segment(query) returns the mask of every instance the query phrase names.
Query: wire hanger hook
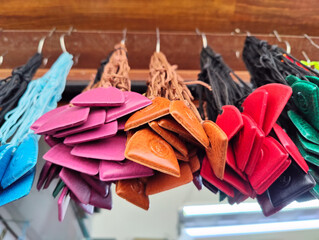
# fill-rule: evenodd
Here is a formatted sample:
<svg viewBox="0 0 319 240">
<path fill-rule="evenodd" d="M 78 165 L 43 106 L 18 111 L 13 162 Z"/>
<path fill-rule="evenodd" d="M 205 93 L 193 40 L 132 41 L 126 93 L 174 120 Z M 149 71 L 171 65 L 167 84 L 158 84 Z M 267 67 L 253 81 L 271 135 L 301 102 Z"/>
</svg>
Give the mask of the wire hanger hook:
<svg viewBox="0 0 319 240">
<path fill-rule="evenodd" d="M 195 30 L 198 35 L 201 35 L 202 38 L 203 48 L 206 48 L 207 46 L 207 39 L 206 34 L 202 32 L 197 28 Z"/>
<path fill-rule="evenodd" d="M 47 37 L 49 37 L 47 38 L 51 37 L 56 30 L 56 27 L 54 27 L 49 33 L 48 35 L 41 38 L 39 42 L 37 51 L 40 55 L 41 54 L 43 49 L 44 43 Z"/>
<path fill-rule="evenodd" d="M 73 30 L 73 26 L 72 28 L 71 26 L 67 33 L 62 34 L 60 37 L 60 44 L 61 48 L 64 53 L 68 52 L 66 49 L 64 37 L 67 35 L 68 36 L 70 36 Z"/>
<path fill-rule="evenodd" d="M 305 34 L 304 33 L 304 37 L 309 40 L 310 43 L 315 47 L 319 49 L 319 45 L 318 45 L 313 41 L 309 35 Z"/>
<path fill-rule="evenodd" d="M 282 43 L 283 42 L 285 43 L 286 47 L 286 51 L 289 55 L 291 52 L 291 46 L 289 42 L 285 40 L 286 41 L 282 41 L 282 40 L 277 30 L 274 30 L 273 33 L 278 41 Z"/>
<path fill-rule="evenodd" d="M 159 28 L 156 28 L 156 36 L 157 40 L 156 45 L 156 51 L 157 53 L 160 52 L 160 33 Z"/>
<path fill-rule="evenodd" d="M 310 58 L 308 56 L 305 51 L 302 51 L 302 53 L 304 57 L 305 58 L 307 63 L 310 64 L 311 62 Z"/>
<path fill-rule="evenodd" d="M 8 50 L 6 50 L 0 57 L 0 67 L 2 65 L 4 60 L 4 56 L 8 53 Z"/>
<path fill-rule="evenodd" d="M 121 41 L 121 44 L 124 45 L 125 45 L 127 32 L 127 28 L 125 28 L 122 33 L 123 33 L 123 37 Z"/>
</svg>

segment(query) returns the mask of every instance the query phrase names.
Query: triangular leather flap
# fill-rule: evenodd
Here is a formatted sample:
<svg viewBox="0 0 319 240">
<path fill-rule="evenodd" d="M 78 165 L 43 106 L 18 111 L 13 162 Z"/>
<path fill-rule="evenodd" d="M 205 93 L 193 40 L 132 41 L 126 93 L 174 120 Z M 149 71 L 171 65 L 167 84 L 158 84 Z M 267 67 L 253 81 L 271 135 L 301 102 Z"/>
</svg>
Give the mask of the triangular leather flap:
<svg viewBox="0 0 319 240">
<path fill-rule="evenodd" d="M 178 163 L 174 151 L 170 145 L 164 140 L 160 136 L 149 129 L 142 129 L 134 134 L 130 139 L 126 146 L 125 153 L 126 158 L 138 163 L 159 171 L 176 177 L 180 176 L 180 171 Z"/>
<path fill-rule="evenodd" d="M 152 121 L 169 114 L 169 108 L 170 102 L 167 98 L 157 97 L 152 100 L 152 104 L 136 112 L 129 118 L 125 124 L 125 131 L 138 127 Z"/>
</svg>

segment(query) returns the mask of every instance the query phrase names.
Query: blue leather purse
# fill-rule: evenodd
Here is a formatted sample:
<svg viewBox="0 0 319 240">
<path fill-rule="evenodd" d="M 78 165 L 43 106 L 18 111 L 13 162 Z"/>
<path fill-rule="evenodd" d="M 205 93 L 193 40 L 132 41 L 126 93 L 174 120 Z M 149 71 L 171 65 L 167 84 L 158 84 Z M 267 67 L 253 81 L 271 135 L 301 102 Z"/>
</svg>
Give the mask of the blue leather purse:
<svg viewBox="0 0 319 240">
<path fill-rule="evenodd" d="M 5 115 L 5 122 L 0 129 L 0 136 L 2 145 L 0 148 L 0 183 L 2 191 L 0 191 L 0 206 L 27 195 L 31 189 L 34 177 L 35 167 L 37 161 L 38 151 L 38 144 L 39 136 L 35 135 L 33 131 L 29 128 L 35 120 L 45 113 L 57 107 L 57 102 L 61 99 L 65 86 L 67 76 L 73 64 L 72 57 L 68 52 L 64 52 L 57 60 L 46 74 L 40 78 L 30 82 L 27 89 L 19 101 L 17 107 L 12 110 Z"/>
</svg>

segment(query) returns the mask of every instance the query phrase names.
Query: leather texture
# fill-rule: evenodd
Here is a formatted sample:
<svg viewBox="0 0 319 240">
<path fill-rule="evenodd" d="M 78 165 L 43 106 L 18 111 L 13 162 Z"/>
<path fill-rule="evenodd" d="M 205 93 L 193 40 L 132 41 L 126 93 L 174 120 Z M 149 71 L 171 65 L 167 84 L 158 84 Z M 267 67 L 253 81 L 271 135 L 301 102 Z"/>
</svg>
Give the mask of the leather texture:
<svg viewBox="0 0 319 240">
<path fill-rule="evenodd" d="M 319 166 L 319 159 L 317 154 L 313 154 L 312 152 L 308 151 L 305 150 L 302 145 L 302 141 L 301 138 L 304 138 L 300 135 L 299 137 L 295 136 L 292 137 L 293 140 L 302 156 L 307 162 L 317 166 Z M 298 133 L 297 135 L 299 135 Z"/>
<path fill-rule="evenodd" d="M 302 136 L 309 141 L 314 143 L 315 144 L 319 145 L 319 132 L 317 131 L 305 120 L 299 114 L 292 110 L 291 110 L 287 112 L 290 119 L 293 123 Z"/>
<path fill-rule="evenodd" d="M 152 100 L 152 104 L 136 112 L 126 121 L 125 126 L 125 131 L 136 128 L 147 123 L 155 120 L 169 114 L 169 108 L 170 102 L 167 98 L 157 97 Z"/>
<path fill-rule="evenodd" d="M 114 87 L 110 87 L 106 88 L 100 87 L 102 88 L 95 88 L 88 91 L 83 92 L 72 99 L 72 100 L 69 102 L 75 106 L 84 107 L 113 107 L 120 106 L 125 103 L 125 98 L 124 93 L 120 90 Z"/>
<path fill-rule="evenodd" d="M 126 138 L 125 134 L 118 134 L 114 136 L 109 138 L 91 142 L 82 143 L 75 146 L 73 148 L 71 152 L 72 155 L 80 157 L 96 159 L 104 160 L 117 161 L 122 161 L 125 159 L 124 154 L 125 148 Z"/>
<path fill-rule="evenodd" d="M 1 191 L 0 190 L 1 195 L 0 202 L 0 206 L 2 206 L 6 204 L 21 198 L 29 194 L 30 193 L 33 182 L 35 175 L 35 168 L 30 171 L 24 176 L 22 177 L 17 181 L 12 184 L 7 188 Z"/>
<path fill-rule="evenodd" d="M 111 183 L 110 182 L 100 181 L 92 176 L 82 173 L 80 173 L 80 175 L 84 180 L 86 183 L 90 185 L 93 190 L 103 197 L 105 197 L 109 194 L 110 190 Z"/>
<path fill-rule="evenodd" d="M 254 172 L 256 165 L 259 160 L 261 156 L 261 150 L 264 140 L 265 136 L 262 130 L 257 126 L 256 129 L 256 133 L 254 141 L 249 157 L 248 163 L 247 163 L 244 171 L 247 175 L 251 175 Z"/>
<path fill-rule="evenodd" d="M 308 172 L 309 168 L 306 162 L 300 153 L 297 147 L 291 139 L 283 129 L 277 124 L 275 124 L 273 128 L 273 129 L 277 136 L 280 142 L 284 147 L 290 156 L 299 166 L 306 174 Z"/>
<path fill-rule="evenodd" d="M 243 172 L 239 170 L 236 164 L 235 158 L 232 145 L 228 145 L 227 152 L 227 161 L 226 161 L 228 166 L 234 170 L 238 175 L 239 176 L 244 180 L 247 180 L 247 176 Z"/>
<path fill-rule="evenodd" d="M 170 113 L 174 119 L 188 131 L 194 138 L 206 148 L 208 148 L 210 144 L 207 136 L 201 124 L 192 110 L 186 106 L 186 104 L 182 101 L 172 101 L 170 104 Z"/>
<path fill-rule="evenodd" d="M 190 167 L 188 163 L 180 163 L 180 177 L 176 177 L 163 173 L 157 173 L 153 176 L 148 179 L 146 186 L 146 192 L 145 190 L 146 195 L 151 195 L 155 194 L 175 188 L 186 184 L 192 181 L 193 179 L 193 175 L 191 171 Z"/>
<path fill-rule="evenodd" d="M 83 211 L 89 214 L 93 214 L 94 212 L 94 206 L 90 204 L 84 204 L 80 202 L 72 192 L 70 192 L 70 197 L 82 210 L 83 208 Z"/>
<path fill-rule="evenodd" d="M 202 183 L 202 178 L 200 174 L 200 171 L 196 171 L 198 172 L 194 172 L 193 175 L 193 183 L 198 190 L 202 190 L 203 182 Z"/>
<path fill-rule="evenodd" d="M 203 179 L 204 179 L 217 188 L 222 191 L 226 194 L 232 197 L 234 197 L 234 188 L 229 184 L 224 181 L 223 181 L 216 177 L 210 165 L 209 161 L 206 156 L 205 156 L 203 160 L 201 171 L 200 173 Z"/>
<path fill-rule="evenodd" d="M 159 171 L 176 177 L 180 177 L 180 171 L 177 159 L 175 155 L 174 151 L 170 145 L 157 134 L 151 130 L 147 128 L 140 130 L 133 135 L 127 143 L 125 151 L 125 157 L 130 160 L 148 167 Z"/>
<path fill-rule="evenodd" d="M 264 89 L 257 89 L 247 96 L 247 97 L 242 104 L 243 109 L 243 113 L 250 116 L 256 123 L 258 127 L 262 129 L 266 111 L 268 98 L 268 92 Z"/>
<path fill-rule="evenodd" d="M 12 158 L 12 154 L 14 150 L 15 149 L 13 145 L 9 144 L 5 144 L 0 147 L 0 160 L 1 158 L 0 165 L 0 184 L 2 179 L 5 174 L 7 168 Z"/>
<path fill-rule="evenodd" d="M 227 136 L 229 141 L 239 132 L 244 125 L 241 113 L 240 112 L 235 106 L 229 105 L 227 105 L 222 107 L 222 113 L 218 116 L 216 120 L 216 124 L 225 132 Z"/>
<path fill-rule="evenodd" d="M 225 171 L 224 177 L 224 181 L 228 183 L 234 187 L 236 189 L 243 194 L 247 196 L 252 196 L 252 191 L 253 191 L 249 183 L 236 174 L 230 167 L 227 167 Z"/>
<path fill-rule="evenodd" d="M 52 191 L 52 195 L 55 199 L 56 198 L 58 194 L 62 191 L 62 189 L 66 186 L 64 182 L 60 179 L 55 188 L 54 189 L 53 193 Z"/>
<path fill-rule="evenodd" d="M 261 208 L 264 215 L 265 216 L 267 217 L 272 215 L 278 212 L 282 209 L 289 204 L 289 203 L 281 205 L 282 206 L 274 207 L 272 204 L 267 193 L 268 192 L 266 192 L 261 195 L 257 195 L 257 200 Z"/>
<path fill-rule="evenodd" d="M 89 205 L 90 204 L 96 207 L 111 210 L 112 208 L 112 195 L 110 190 L 108 194 L 108 195 L 104 197 L 102 196 L 93 189 L 91 189 L 90 197 L 89 201 Z"/>
<path fill-rule="evenodd" d="M 154 175 L 154 171 L 150 168 L 129 160 L 126 160 L 122 162 L 105 161 L 101 161 L 100 164 L 99 177 L 101 181 L 115 181 L 119 180 L 135 178 L 148 177 Z"/>
<path fill-rule="evenodd" d="M 137 206 L 145 210 L 149 210 L 149 198 L 145 193 L 145 184 L 139 179 L 130 179 L 126 180 L 121 180 L 116 183 L 116 194 L 120 197 Z"/>
<path fill-rule="evenodd" d="M 118 123 L 115 119 L 115 121 L 104 124 L 101 127 L 90 130 L 83 132 L 74 134 L 65 138 L 63 142 L 64 144 L 73 146 L 74 145 L 82 143 L 90 142 L 103 139 L 109 138 L 115 136 L 118 130 Z"/>
<path fill-rule="evenodd" d="M 30 129 L 35 131 L 36 130 L 41 126 L 59 113 L 67 108 L 69 108 L 69 105 L 65 105 L 58 107 L 52 110 L 47 112 L 40 117 L 31 125 Z"/>
<path fill-rule="evenodd" d="M 316 183 L 312 176 L 302 171 L 296 163 L 292 163 L 286 171 L 269 187 L 268 191 L 268 195 L 273 206 L 276 207 L 280 206 L 284 203 L 292 202 L 299 196 L 307 192 L 315 187 Z"/>
<path fill-rule="evenodd" d="M 313 143 L 309 141 L 304 138 L 298 133 L 297 136 L 300 143 L 300 144 L 304 150 L 310 153 L 317 155 L 319 155 L 319 145 Z"/>
<path fill-rule="evenodd" d="M 249 196 L 243 194 L 239 191 L 235 189 L 235 193 L 234 197 L 227 196 L 228 202 L 231 205 L 236 204 L 234 203 L 239 204 L 241 204 L 239 203 L 246 201 L 244 200 L 248 199 Z"/>
<path fill-rule="evenodd" d="M 35 167 L 37 161 L 38 153 L 38 142 L 37 137 L 33 134 L 29 134 L 21 143 L 13 154 L 11 161 L 10 161 L 1 181 L 1 187 L 6 188 L 12 184 L 31 170 Z"/>
<path fill-rule="evenodd" d="M 233 144 L 233 148 L 237 167 L 242 171 L 244 171 L 249 159 L 249 157 L 252 151 L 255 139 L 257 132 L 257 126 L 256 124 L 249 116 L 242 114 L 243 122 L 244 122 L 244 126 L 238 134 L 234 140 Z"/>
<path fill-rule="evenodd" d="M 202 182 L 205 187 L 213 193 L 216 194 L 218 193 L 219 189 L 209 182 L 202 177 Z"/>
<path fill-rule="evenodd" d="M 55 178 L 57 178 L 62 168 L 60 166 L 53 164 L 52 164 L 51 168 L 50 168 L 47 176 L 46 179 L 45 183 L 43 187 L 45 189 L 47 189 Z"/>
<path fill-rule="evenodd" d="M 270 83 L 272 84 L 267 84 L 262 86 L 257 89 L 260 90 L 265 89 L 268 93 L 267 107 L 266 110 L 265 117 L 263 125 L 263 130 L 265 134 L 266 137 L 270 132 L 277 120 L 287 103 L 289 99 L 292 94 L 292 90 L 291 87 L 282 84 L 274 83 Z"/>
<path fill-rule="evenodd" d="M 184 142 L 173 133 L 160 127 L 156 121 L 153 121 L 148 123 L 149 125 L 152 129 L 154 131 L 158 134 L 165 140 L 175 149 L 180 152 L 183 156 L 188 157 L 188 150 Z"/>
<path fill-rule="evenodd" d="M 47 143 L 49 147 L 52 147 L 58 144 L 58 143 L 62 143 L 62 140 L 57 138 L 52 137 L 52 135 L 45 135 L 44 139 L 46 143 Z"/>
<path fill-rule="evenodd" d="M 262 194 L 283 172 L 287 169 L 291 162 L 288 158 L 288 154 L 284 148 L 273 138 L 269 136 L 265 138 L 262 149 L 263 153 L 263 157 L 257 164 L 254 173 L 248 177 L 252 187 L 258 194 Z"/>
<path fill-rule="evenodd" d="M 37 189 L 39 192 L 42 188 L 47 178 L 48 172 L 49 174 L 49 170 L 51 167 L 52 163 L 50 162 L 45 162 L 42 168 L 38 179 L 37 185 Z"/>
<path fill-rule="evenodd" d="M 178 134 L 186 137 L 187 138 L 192 138 L 192 136 L 184 127 L 180 125 L 177 121 L 170 117 L 165 117 L 158 120 L 158 122 L 159 126 L 166 129 L 167 130 L 174 132 Z"/>
<path fill-rule="evenodd" d="M 176 158 L 180 161 L 189 162 L 189 158 L 187 155 L 186 157 L 176 150 L 174 151 L 175 153 Z"/>
<path fill-rule="evenodd" d="M 90 108 L 72 107 L 68 107 L 63 110 L 55 115 L 38 128 L 35 131 L 36 134 L 49 134 L 51 135 L 59 131 L 84 124 L 87 120 L 89 115 Z"/>
<path fill-rule="evenodd" d="M 194 157 L 190 157 L 189 162 L 190 167 L 192 172 L 193 173 L 198 172 L 196 171 L 200 170 L 200 163 L 199 159 L 197 155 L 192 156 Z"/>
<path fill-rule="evenodd" d="M 123 92 L 125 97 L 125 101 L 121 106 L 112 108 L 109 108 L 106 114 L 106 123 L 109 122 L 113 121 L 117 119 L 132 113 L 151 104 L 153 102 L 144 96 L 138 93 L 132 92 Z"/>
<path fill-rule="evenodd" d="M 59 175 L 62 180 L 65 184 L 79 200 L 81 202 L 85 204 L 88 204 L 90 199 L 91 191 L 90 185 L 88 185 L 86 181 L 81 177 L 79 173 L 72 170 L 63 167 Z"/>
<path fill-rule="evenodd" d="M 99 168 L 99 161 L 86 158 L 83 158 L 72 155 L 71 152 L 72 148 L 60 143 L 51 148 L 43 157 L 46 160 L 52 163 L 77 171 L 85 173 L 90 175 L 94 175 L 98 174 Z"/>
<path fill-rule="evenodd" d="M 72 128 L 60 131 L 56 133 L 53 137 L 57 138 L 61 138 L 66 137 L 71 135 L 98 128 L 102 126 L 103 126 L 104 122 L 105 122 L 106 112 L 104 109 L 91 109 L 87 120 L 85 123 L 79 126 Z"/>
<path fill-rule="evenodd" d="M 63 221 L 66 214 L 67 209 L 70 201 L 69 189 L 66 187 L 65 186 L 58 200 L 58 219 L 61 223 Z"/>
<path fill-rule="evenodd" d="M 317 130 L 319 130 L 319 104 L 318 106 L 319 98 L 319 90 L 318 85 L 312 82 L 311 81 L 318 81 L 318 78 L 309 76 L 308 78 L 310 81 L 303 81 L 301 80 L 296 82 L 291 86 L 293 91 L 293 95 L 292 98 L 294 102 L 298 109 L 309 123 Z"/>
<path fill-rule="evenodd" d="M 206 154 L 212 168 L 214 172 L 215 176 L 222 180 L 224 175 L 225 168 L 227 156 L 227 152 L 228 140 L 227 136 L 224 132 L 218 125 L 213 122 L 209 120 L 205 120 L 202 124 L 210 142 L 210 147 L 206 149 Z"/>
</svg>

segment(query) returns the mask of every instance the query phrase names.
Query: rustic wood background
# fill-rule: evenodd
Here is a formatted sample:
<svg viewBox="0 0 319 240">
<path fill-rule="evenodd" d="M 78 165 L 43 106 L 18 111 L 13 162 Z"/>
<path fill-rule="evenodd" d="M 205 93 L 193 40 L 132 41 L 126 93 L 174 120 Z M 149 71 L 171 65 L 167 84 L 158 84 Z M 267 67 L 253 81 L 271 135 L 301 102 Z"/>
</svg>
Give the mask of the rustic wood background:
<svg viewBox="0 0 319 240">
<path fill-rule="evenodd" d="M 119 30 L 123 29 L 144 31 L 153 30 L 157 27 L 166 31 L 192 31 L 196 28 L 209 32 L 230 32 L 237 28 L 250 31 L 254 33 L 268 33 L 275 29 L 284 34 L 300 34 L 307 33 L 311 35 L 319 35 L 319 5 L 317 0 L 301 0 L 297 1 L 275 0 L 163 0 L 97 0 L 91 1 L 83 0 L 8 0 L 1 2 L 0 13 L 0 27 L 7 29 L 49 29 L 53 27 L 60 29 L 66 29 L 71 25 L 80 30 Z"/>
</svg>

